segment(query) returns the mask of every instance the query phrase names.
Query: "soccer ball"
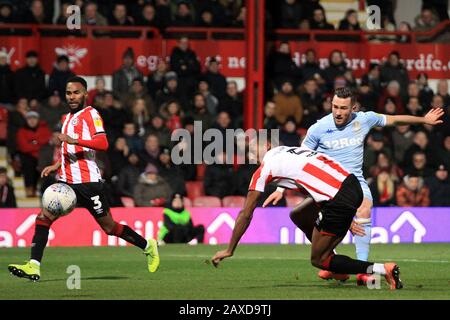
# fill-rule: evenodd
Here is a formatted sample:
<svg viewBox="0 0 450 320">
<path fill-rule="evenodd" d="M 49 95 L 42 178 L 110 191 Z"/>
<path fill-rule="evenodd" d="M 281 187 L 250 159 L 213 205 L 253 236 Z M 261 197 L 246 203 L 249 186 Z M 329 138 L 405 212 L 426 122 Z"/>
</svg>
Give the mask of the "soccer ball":
<svg viewBox="0 0 450 320">
<path fill-rule="evenodd" d="M 56 216 L 63 216 L 69 214 L 75 207 L 77 203 L 77 199 L 76 195 L 74 191 L 69 185 L 61 183 L 56 183 L 49 186 L 44 192 L 42 199 L 42 206 L 52 214 Z"/>
</svg>

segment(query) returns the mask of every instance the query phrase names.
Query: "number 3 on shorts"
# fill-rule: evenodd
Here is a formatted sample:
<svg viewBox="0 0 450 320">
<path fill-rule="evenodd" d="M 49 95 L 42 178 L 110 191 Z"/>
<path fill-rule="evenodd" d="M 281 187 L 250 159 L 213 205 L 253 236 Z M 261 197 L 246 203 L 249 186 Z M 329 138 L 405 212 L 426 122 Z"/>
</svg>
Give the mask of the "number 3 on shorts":
<svg viewBox="0 0 450 320">
<path fill-rule="evenodd" d="M 93 200 L 95 206 L 92 208 L 95 210 L 97 210 L 101 208 L 102 206 L 102 202 L 98 199 L 100 199 L 100 196 L 98 195 L 91 197 L 91 200 Z"/>
</svg>

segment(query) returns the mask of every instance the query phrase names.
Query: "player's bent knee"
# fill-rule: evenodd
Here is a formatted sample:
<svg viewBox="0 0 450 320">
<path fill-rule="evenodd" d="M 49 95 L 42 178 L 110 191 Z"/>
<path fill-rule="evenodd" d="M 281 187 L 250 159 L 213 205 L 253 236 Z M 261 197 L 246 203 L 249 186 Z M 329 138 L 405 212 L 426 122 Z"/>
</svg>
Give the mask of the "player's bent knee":
<svg viewBox="0 0 450 320">
<path fill-rule="evenodd" d="M 118 223 L 114 221 L 114 223 L 112 224 L 103 225 L 101 226 L 104 232 L 108 235 L 120 236 L 122 233 L 123 229 L 123 225 Z"/>
</svg>

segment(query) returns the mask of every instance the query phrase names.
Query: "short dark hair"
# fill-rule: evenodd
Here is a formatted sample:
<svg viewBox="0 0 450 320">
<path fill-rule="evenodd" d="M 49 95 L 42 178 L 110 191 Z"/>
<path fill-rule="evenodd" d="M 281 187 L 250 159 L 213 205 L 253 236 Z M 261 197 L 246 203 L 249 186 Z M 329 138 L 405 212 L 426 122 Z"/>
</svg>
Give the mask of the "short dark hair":
<svg viewBox="0 0 450 320">
<path fill-rule="evenodd" d="M 66 84 L 70 82 L 76 82 L 81 84 L 85 89 L 86 91 L 87 89 L 87 83 L 85 79 L 81 77 L 77 76 L 74 76 L 68 79 Z"/>
<path fill-rule="evenodd" d="M 7 174 L 7 169 L 5 167 L 1 166 L 0 169 L 0 174 Z"/>
<path fill-rule="evenodd" d="M 352 89 L 348 87 L 338 87 L 340 88 L 336 88 L 334 94 L 335 95 L 340 98 L 351 98 L 351 105 L 352 107 L 355 103 L 356 102 L 355 95 Z"/>
</svg>

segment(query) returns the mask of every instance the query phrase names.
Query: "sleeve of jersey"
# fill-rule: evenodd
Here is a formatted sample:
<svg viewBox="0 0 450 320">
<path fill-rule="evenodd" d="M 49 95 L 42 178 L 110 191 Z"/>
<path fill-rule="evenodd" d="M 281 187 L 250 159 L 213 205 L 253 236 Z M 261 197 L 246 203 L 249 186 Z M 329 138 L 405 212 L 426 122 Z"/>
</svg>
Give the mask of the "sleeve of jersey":
<svg viewBox="0 0 450 320">
<path fill-rule="evenodd" d="M 267 183 L 271 181 L 270 173 L 266 165 L 265 167 L 263 162 L 260 166 L 255 172 L 252 177 L 249 187 L 248 191 L 255 191 L 264 192 L 265 187 Z"/>
<path fill-rule="evenodd" d="M 106 151 L 108 148 L 109 144 L 107 139 L 106 134 L 99 134 L 101 135 L 97 135 L 93 136 L 92 140 L 88 140 L 78 139 L 78 145 L 84 147 L 99 151 Z"/>
<path fill-rule="evenodd" d="M 89 115 L 87 115 L 87 121 L 89 129 L 90 134 L 93 138 L 96 135 L 101 134 L 105 134 L 104 125 L 103 126 L 103 121 L 99 113 L 94 109 L 89 110 Z"/>
<path fill-rule="evenodd" d="M 93 138 L 90 140 L 78 139 L 78 145 L 84 147 L 85 147 L 99 151 L 106 151 L 109 145 L 108 142 L 103 125 L 103 121 L 98 113 L 95 109 L 91 109 L 87 118 L 87 122 L 89 130 L 90 136 Z"/>
<path fill-rule="evenodd" d="M 370 111 L 365 113 L 366 115 L 367 122 L 370 128 L 375 127 L 382 127 L 386 125 L 386 115 L 377 113 L 372 111 Z"/>
<path fill-rule="evenodd" d="M 310 127 L 310 128 L 307 132 L 306 136 L 303 141 L 301 145 L 310 149 L 315 150 L 318 148 L 318 144 L 319 140 L 317 135 L 316 125 L 314 125 Z"/>
</svg>

